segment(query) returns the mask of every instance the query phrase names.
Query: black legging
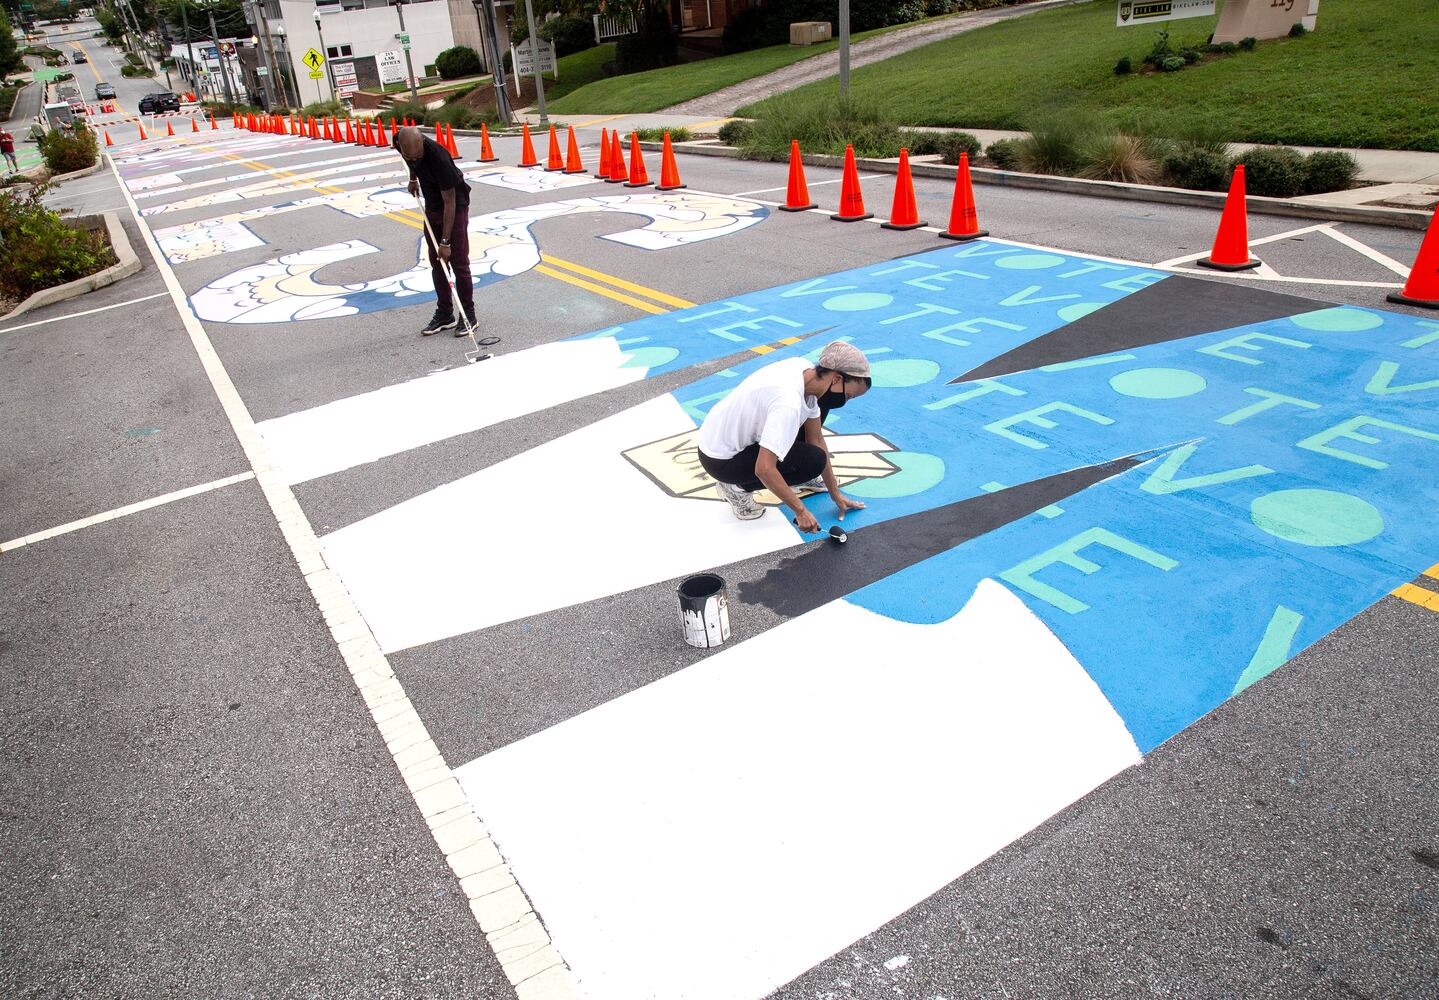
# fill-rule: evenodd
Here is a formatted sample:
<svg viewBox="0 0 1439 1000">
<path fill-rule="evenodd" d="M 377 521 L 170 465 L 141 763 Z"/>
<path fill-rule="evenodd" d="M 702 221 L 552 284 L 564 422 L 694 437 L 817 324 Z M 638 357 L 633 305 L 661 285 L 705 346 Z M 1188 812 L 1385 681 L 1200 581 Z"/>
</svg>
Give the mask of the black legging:
<svg viewBox="0 0 1439 1000">
<path fill-rule="evenodd" d="M 715 480 L 735 485 L 744 490 L 752 492 L 767 488 L 756 476 L 756 465 L 759 455 L 760 445 L 756 443 L 744 449 L 730 459 L 715 459 L 699 451 L 699 457 L 702 467 Z M 802 441 L 797 441 L 790 449 L 785 458 L 777 463 L 777 469 L 787 484 L 794 486 L 808 481 L 820 475 L 824 470 L 827 456 L 823 449 Z"/>
</svg>

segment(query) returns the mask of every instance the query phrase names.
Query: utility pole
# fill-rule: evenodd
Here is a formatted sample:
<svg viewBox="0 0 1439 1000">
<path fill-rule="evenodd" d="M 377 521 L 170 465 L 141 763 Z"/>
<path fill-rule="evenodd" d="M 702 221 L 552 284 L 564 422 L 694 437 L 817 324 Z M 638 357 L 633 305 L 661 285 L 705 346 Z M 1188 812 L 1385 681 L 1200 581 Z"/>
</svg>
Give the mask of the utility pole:
<svg viewBox="0 0 1439 1000">
<path fill-rule="evenodd" d="M 257 30 L 264 38 L 259 39 L 261 55 L 265 63 L 266 70 L 264 87 L 269 105 L 273 109 L 277 104 L 275 97 L 275 63 L 267 28 L 264 23 L 260 4 L 247 0 L 247 7 L 252 18 L 252 22 Z"/>
<path fill-rule="evenodd" d="M 543 74 L 540 62 L 537 34 L 533 12 L 532 0 L 525 0 L 533 74 L 535 80 L 540 117 L 539 128 L 543 131 L 548 129 L 549 125 L 543 81 Z"/>
<path fill-rule="evenodd" d="M 187 54 L 191 84 L 199 91 L 200 84 L 197 78 L 196 67 L 188 22 L 188 2 L 182 0 L 181 4 L 182 22 L 182 29 L 185 35 Z"/>
<path fill-rule="evenodd" d="M 847 101 L 849 97 L 850 83 L 850 7 L 849 0 L 839 0 L 839 91 L 841 103 Z"/>
<path fill-rule="evenodd" d="M 225 57 L 219 41 L 212 7 L 207 10 L 212 41 L 214 42 L 227 102 L 233 105 L 235 102 L 228 71 L 225 62 Z"/>
<path fill-rule="evenodd" d="M 276 58 L 265 9 L 265 0 L 255 0 L 255 7 L 263 35 L 264 43 L 268 52 L 270 67 L 270 73 L 273 77 L 279 69 L 279 62 Z M 300 104 L 297 93 L 296 98 L 292 105 L 287 89 L 286 74 L 280 73 L 278 82 L 282 102 L 298 111 Z"/>
<path fill-rule="evenodd" d="M 404 36 L 402 43 L 410 92 L 411 103 L 418 104 L 417 87 L 413 70 L 412 59 L 408 37 L 404 20 L 403 9 L 406 0 L 394 0 L 398 16 L 400 31 Z"/>
<path fill-rule="evenodd" d="M 486 48 L 486 60 L 491 71 L 493 88 L 496 96 L 496 108 L 501 121 L 507 125 L 512 124 L 513 114 L 507 92 L 502 58 L 498 48 L 497 39 L 496 14 L 494 0 L 473 0 L 475 6 L 483 40 Z"/>
</svg>

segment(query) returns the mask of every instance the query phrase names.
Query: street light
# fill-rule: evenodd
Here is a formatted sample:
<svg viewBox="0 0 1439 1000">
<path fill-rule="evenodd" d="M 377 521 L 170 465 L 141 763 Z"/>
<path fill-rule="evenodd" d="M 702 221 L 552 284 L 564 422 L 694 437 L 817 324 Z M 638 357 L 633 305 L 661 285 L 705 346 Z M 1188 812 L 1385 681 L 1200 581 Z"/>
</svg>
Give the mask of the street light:
<svg viewBox="0 0 1439 1000">
<path fill-rule="evenodd" d="M 327 51 L 324 42 L 321 24 L 322 16 L 317 6 L 313 12 L 313 17 L 320 43 L 320 51 L 324 61 L 331 94 L 331 102 L 337 101 L 336 90 Z"/>
<path fill-rule="evenodd" d="M 413 69 L 408 36 L 404 22 L 403 7 L 406 0 L 394 0 L 394 6 L 396 7 L 408 78 L 411 100 L 411 104 L 418 104 L 417 86 Z"/>
</svg>

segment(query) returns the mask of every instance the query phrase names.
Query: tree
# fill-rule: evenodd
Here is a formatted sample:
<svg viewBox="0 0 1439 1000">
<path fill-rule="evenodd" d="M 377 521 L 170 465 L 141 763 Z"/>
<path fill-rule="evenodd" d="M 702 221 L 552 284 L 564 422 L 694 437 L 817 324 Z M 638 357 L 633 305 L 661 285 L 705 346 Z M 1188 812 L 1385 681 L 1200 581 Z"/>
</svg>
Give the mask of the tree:
<svg viewBox="0 0 1439 1000">
<path fill-rule="evenodd" d="M 11 21 L 4 11 L 0 9 L 0 81 L 9 74 L 24 67 L 23 57 L 19 54 L 18 46 L 13 35 Z"/>
</svg>

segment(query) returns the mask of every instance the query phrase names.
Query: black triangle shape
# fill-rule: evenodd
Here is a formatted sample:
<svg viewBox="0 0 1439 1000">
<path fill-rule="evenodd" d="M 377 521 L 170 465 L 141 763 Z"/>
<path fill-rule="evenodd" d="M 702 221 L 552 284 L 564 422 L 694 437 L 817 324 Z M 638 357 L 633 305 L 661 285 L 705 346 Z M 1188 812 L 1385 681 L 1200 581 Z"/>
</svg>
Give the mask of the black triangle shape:
<svg viewBox="0 0 1439 1000">
<path fill-rule="evenodd" d="M 949 381 L 951 385 L 1038 369 L 1045 366 L 1114 353 L 1331 307 L 1333 303 L 1303 298 L 1243 285 L 1171 275 L 1118 301 L 1011 350 Z"/>
</svg>

